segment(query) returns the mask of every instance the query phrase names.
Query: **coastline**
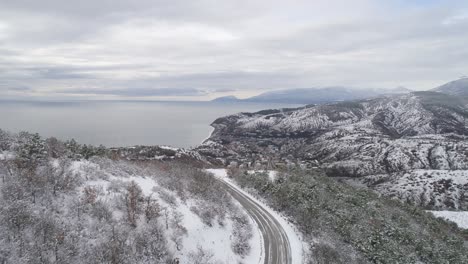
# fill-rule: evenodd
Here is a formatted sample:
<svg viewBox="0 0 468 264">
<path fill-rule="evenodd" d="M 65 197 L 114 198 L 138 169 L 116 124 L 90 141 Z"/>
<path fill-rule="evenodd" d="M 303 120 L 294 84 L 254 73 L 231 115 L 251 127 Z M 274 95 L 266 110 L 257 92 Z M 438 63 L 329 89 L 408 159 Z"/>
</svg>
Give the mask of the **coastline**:
<svg viewBox="0 0 468 264">
<path fill-rule="evenodd" d="M 202 140 L 200 144 L 202 144 L 211 137 L 215 129 L 214 127 L 210 126 L 211 128 L 211 130 L 208 136 L 207 138 L 206 136 L 206 138 Z"/>
</svg>

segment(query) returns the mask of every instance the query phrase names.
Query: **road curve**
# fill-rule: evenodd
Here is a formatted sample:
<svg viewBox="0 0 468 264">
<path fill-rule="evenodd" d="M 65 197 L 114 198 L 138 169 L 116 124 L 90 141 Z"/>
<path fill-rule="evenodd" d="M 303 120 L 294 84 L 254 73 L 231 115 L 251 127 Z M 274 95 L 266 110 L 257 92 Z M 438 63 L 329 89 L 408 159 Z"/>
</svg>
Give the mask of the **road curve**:
<svg viewBox="0 0 468 264">
<path fill-rule="evenodd" d="M 263 237 L 264 249 L 264 264 L 292 264 L 291 246 L 287 234 L 277 219 L 260 204 L 248 196 L 238 190 L 229 183 L 221 179 L 219 180 L 228 193 L 229 193 L 243 206 L 246 211 L 252 218 L 256 222 Z"/>
</svg>

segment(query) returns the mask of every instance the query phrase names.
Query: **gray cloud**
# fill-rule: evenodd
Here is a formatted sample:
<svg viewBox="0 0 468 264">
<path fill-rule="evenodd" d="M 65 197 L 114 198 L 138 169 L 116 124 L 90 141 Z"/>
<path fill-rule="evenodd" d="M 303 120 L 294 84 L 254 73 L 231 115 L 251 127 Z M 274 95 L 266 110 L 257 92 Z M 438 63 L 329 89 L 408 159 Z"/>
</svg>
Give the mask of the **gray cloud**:
<svg viewBox="0 0 468 264">
<path fill-rule="evenodd" d="M 22 86 L 19 86 L 15 87 L 10 87 L 5 90 L 20 92 L 24 92 L 31 91 L 33 90 L 29 87 Z"/>
<path fill-rule="evenodd" d="M 347 86 L 389 87 L 402 85 L 415 89 L 427 89 L 466 74 L 468 66 L 468 3 L 464 1 L 403 1 L 363 0 L 349 1 L 339 0 L 295 1 L 288 3 L 279 0 L 235 1 L 196 0 L 192 1 L 164 0 L 67 1 L 55 0 L 0 0 L 0 79 L 12 87 L 33 87 L 16 93 L 43 96 L 58 94 L 133 97 L 183 96 L 204 98 L 213 94 L 240 93 L 245 94 L 274 89 L 341 85 Z"/>
<path fill-rule="evenodd" d="M 29 87 L 25 86 L 11 86 L 7 84 L 4 84 L 0 83 L 0 91 L 4 91 L 19 92 L 26 92 L 33 91 L 33 89 Z"/>
<path fill-rule="evenodd" d="M 90 78 L 90 75 L 80 73 L 73 69 L 57 67 L 33 67 L 31 68 L 26 68 L 23 70 L 30 72 L 31 74 L 34 78 L 47 79 L 79 79 Z"/>
<path fill-rule="evenodd" d="M 220 72 L 196 74 L 191 74 L 171 76 L 167 77 L 153 78 L 145 80 L 141 80 L 142 83 L 151 84 L 157 84 L 161 86 L 178 87 L 191 85 L 197 87 L 202 87 L 214 91 L 229 91 L 236 90 L 235 87 L 239 87 L 239 89 L 258 89 L 279 88 L 294 85 L 294 83 L 301 83 L 300 77 L 302 76 L 291 73 L 283 73 L 279 72 L 275 73 L 255 72 Z"/>
<path fill-rule="evenodd" d="M 158 88 L 154 89 L 150 88 L 133 88 L 119 89 L 83 88 L 75 88 L 73 89 L 68 89 L 63 91 L 59 91 L 56 93 L 69 94 L 75 94 L 80 95 L 84 94 L 89 95 L 111 95 L 122 96 L 135 97 L 158 96 L 199 96 L 206 95 L 206 92 L 204 91 L 192 88 Z"/>
</svg>

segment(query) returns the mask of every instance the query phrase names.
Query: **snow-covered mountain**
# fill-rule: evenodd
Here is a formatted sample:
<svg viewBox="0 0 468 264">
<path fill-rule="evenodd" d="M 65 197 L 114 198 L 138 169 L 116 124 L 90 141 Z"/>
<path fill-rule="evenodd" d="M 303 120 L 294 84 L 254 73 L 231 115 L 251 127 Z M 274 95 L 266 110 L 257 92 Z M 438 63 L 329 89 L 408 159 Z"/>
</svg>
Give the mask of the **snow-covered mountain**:
<svg viewBox="0 0 468 264">
<path fill-rule="evenodd" d="M 468 77 L 464 77 L 459 79 L 440 86 L 433 89 L 433 91 L 449 94 L 457 96 L 468 96 Z"/>
<path fill-rule="evenodd" d="M 352 177 L 383 193 L 433 208 L 468 208 L 468 144 L 468 110 L 465 103 L 462 99 L 435 92 L 415 92 L 410 94 L 389 96 L 366 100 L 311 106 L 295 109 L 266 110 L 255 113 L 242 113 L 217 119 L 212 125 L 215 129 L 212 135 L 197 151 L 222 159 L 227 163 L 256 167 L 283 167 L 294 164 L 306 167 L 323 167 L 329 176 L 342 177 Z M 398 185 L 420 189 L 417 191 L 410 191 Z M 457 173 L 452 173 L 453 170 L 461 170 Z M 413 177 L 414 173 L 421 176 Z"/>
<path fill-rule="evenodd" d="M 311 104 L 324 103 L 362 99 L 369 98 L 389 94 L 401 94 L 410 92 L 411 91 L 403 87 L 399 87 L 392 89 L 361 89 L 344 87 L 336 87 L 314 88 L 306 88 L 292 89 L 278 90 L 262 93 L 262 94 L 245 99 L 238 99 L 232 96 L 221 97 L 212 101 L 232 102 L 235 101 L 267 103 L 281 103 L 304 104 Z"/>
<path fill-rule="evenodd" d="M 241 99 L 239 99 L 235 96 L 222 96 L 224 97 L 219 97 L 212 100 L 212 102 L 236 102 L 240 100 Z"/>
</svg>

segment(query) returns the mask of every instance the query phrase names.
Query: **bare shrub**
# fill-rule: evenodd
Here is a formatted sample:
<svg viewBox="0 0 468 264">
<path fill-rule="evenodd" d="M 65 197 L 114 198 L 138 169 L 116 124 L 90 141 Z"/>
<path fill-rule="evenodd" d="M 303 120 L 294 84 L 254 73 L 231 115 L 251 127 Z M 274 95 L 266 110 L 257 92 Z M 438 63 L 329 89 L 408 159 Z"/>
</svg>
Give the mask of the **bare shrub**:
<svg viewBox="0 0 468 264">
<path fill-rule="evenodd" d="M 96 218 L 100 221 L 110 221 L 112 218 L 112 212 L 109 207 L 105 202 L 101 201 L 96 201 L 98 202 L 93 203 L 93 205 L 91 208 L 90 214 Z"/>
<path fill-rule="evenodd" d="M 234 222 L 233 227 L 233 240 L 231 245 L 233 252 L 242 257 L 247 256 L 250 252 L 251 249 L 250 240 L 252 237 L 252 227 L 248 219 L 245 215 L 240 215 L 232 218 Z"/>
<path fill-rule="evenodd" d="M 177 250 L 181 250 L 182 248 L 182 237 L 187 234 L 187 230 L 183 225 L 183 216 L 180 212 L 174 211 L 170 222 L 171 227 L 173 231 L 171 235 L 171 240 L 175 243 Z"/>
<path fill-rule="evenodd" d="M 98 195 L 97 189 L 93 186 L 86 186 L 83 190 L 83 202 L 86 204 L 93 204 L 96 202 Z"/>
<path fill-rule="evenodd" d="M 156 191 L 159 195 L 160 198 L 165 202 L 171 206 L 175 207 L 176 205 L 177 207 L 177 200 L 175 196 L 176 195 L 174 195 L 168 191 L 164 189 L 160 188 L 159 187 Z"/>
<path fill-rule="evenodd" d="M 189 253 L 189 256 L 191 263 L 196 264 L 211 264 L 215 263 L 213 259 L 214 258 L 214 254 L 210 251 L 204 249 L 200 246 L 198 246 L 197 249 L 197 251 Z"/>
</svg>

